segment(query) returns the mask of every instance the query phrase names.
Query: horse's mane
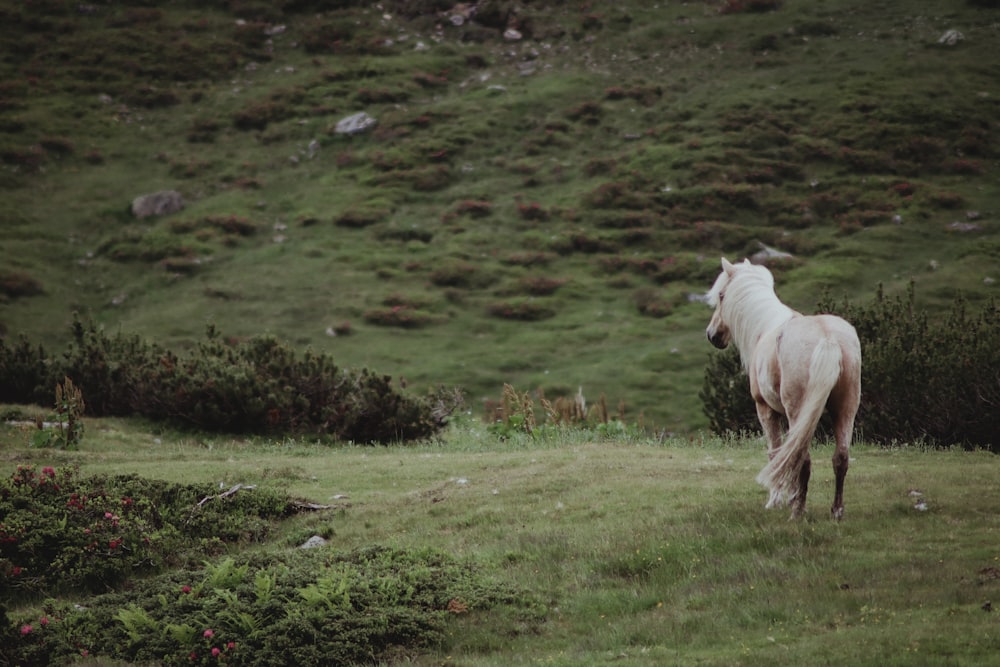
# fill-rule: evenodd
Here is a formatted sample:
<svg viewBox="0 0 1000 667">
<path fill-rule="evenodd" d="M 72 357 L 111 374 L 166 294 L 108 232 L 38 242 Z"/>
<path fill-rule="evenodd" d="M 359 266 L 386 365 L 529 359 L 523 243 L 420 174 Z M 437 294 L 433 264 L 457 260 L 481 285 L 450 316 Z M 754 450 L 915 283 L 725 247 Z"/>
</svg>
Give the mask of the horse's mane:
<svg viewBox="0 0 1000 667">
<path fill-rule="evenodd" d="M 722 316 L 731 333 L 745 366 L 748 364 L 756 343 L 762 335 L 799 314 L 780 301 L 774 291 L 774 278 L 766 267 L 744 263 L 736 265 L 732 275 L 723 272 L 707 296 L 710 305 L 717 306 L 722 300 Z"/>
</svg>

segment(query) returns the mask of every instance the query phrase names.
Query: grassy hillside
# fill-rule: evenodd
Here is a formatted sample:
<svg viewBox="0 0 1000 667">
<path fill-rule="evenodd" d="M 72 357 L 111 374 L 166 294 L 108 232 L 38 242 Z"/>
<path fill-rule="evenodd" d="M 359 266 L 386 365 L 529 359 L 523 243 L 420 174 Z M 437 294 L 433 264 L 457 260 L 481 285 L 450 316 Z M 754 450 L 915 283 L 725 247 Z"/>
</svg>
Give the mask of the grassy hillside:
<svg viewBox="0 0 1000 667">
<path fill-rule="evenodd" d="M 683 433 L 705 426 L 697 395 L 708 350 L 702 334 L 709 313 L 687 297 L 707 290 L 722 254 L 739 259 L 766 244 L 795 255 L 776 266 L 779 296 L 806 311 L 825 293 L 866 301 L 880 282 L 895 292 L 915 278 L 921 302 L 937 308 L 961 292 L 976 303 L 992 295 L 1000 244 L 997 232 L 998 13 L 989 3 L 912 1 L 519 3 L 485 0 L 459 26 L 451 2 L 73 2 L 0 2 L 0 321 L 7 336 L 22 334 L 57 349 L 66 342 L 73 311 L 178 348 L 190 346 L 211 322 L 234 338 L 269 332 L 298 345 L 332 353 L 341 366 L 368 367 L 404 379 L 413 390 L 439 384 L 464 386 L 475 412 L 507 383 L 554 397 L 578 392 L 625 406 L 627 420 Z M 182 193 L 186 206 L 175 214 L 137 219 L 128 211 L 134 197 L 169 188 Z M 334 132 L 338 120 L 362 110 L 378 120 L 374 129 L 349 137 Z M 952 28 L 965 37 L 950 47 L 938 39 Z"/>
</svg>

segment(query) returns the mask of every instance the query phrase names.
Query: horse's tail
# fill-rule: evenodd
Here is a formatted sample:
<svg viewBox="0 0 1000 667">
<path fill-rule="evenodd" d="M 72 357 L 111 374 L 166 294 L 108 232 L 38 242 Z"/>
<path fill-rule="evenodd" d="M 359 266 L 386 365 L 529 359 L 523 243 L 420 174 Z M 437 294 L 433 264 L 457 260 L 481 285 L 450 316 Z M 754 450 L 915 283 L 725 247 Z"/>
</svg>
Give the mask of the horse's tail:
<svg viewBox="0 0 1000 667">
<path fill-rule="evenodd" d="M 794 499 L 799 491 L 799 476 L 801 468 L 808 456 L 809 446 L 830 394 L 841 374 L 842 362 L 842 352 L 838 343 L 833 338 L 825 337 L 814 348 L 811 358 L 806 389 L 798 416 L 794 423 L 789 423 L 789 429 L 781 446 L 773 454 L 768 463 L 757 476 L 757 481 L 771 491 L 767 508 L 779 506 Z"/>
</svg>

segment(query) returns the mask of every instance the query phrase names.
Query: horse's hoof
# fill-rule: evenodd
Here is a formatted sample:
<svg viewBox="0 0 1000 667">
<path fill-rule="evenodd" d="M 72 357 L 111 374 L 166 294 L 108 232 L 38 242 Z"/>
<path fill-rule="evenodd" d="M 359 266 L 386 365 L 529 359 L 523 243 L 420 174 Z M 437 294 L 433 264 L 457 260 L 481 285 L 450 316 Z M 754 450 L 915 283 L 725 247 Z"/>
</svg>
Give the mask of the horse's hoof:
<svg viewBox="0 0 1000 667">
<path fill-rule="evenodd" d="M 834 520 L 839 521 L 843 519 L 844 511 L 844 507 L 834 507 L 831 511 L 832 517 Z"/>
</svg>

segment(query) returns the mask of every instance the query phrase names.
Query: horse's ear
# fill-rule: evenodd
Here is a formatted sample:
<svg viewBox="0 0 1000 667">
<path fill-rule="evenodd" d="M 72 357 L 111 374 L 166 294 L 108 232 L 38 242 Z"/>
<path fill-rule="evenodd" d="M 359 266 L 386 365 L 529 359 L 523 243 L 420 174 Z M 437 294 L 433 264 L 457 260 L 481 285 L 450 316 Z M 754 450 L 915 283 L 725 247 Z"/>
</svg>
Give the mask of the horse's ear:
<svg viewBox="0 0 1000 667">
<path fill-rule="evenodd" d="M 731 276 L 736 268 L 724 257 L 721 260 L 721 265 L 726 274 Z"/>
</svg>

